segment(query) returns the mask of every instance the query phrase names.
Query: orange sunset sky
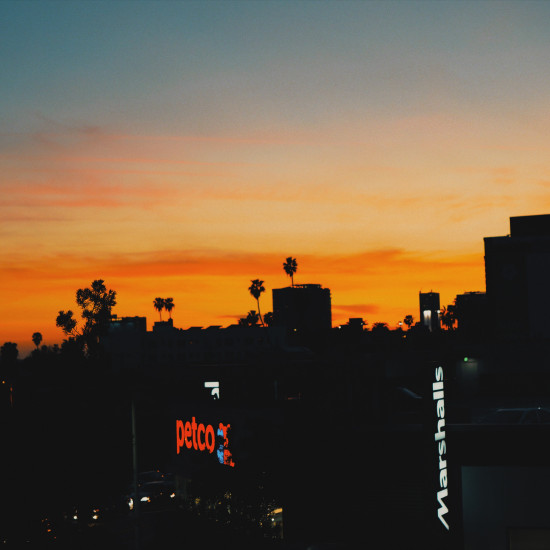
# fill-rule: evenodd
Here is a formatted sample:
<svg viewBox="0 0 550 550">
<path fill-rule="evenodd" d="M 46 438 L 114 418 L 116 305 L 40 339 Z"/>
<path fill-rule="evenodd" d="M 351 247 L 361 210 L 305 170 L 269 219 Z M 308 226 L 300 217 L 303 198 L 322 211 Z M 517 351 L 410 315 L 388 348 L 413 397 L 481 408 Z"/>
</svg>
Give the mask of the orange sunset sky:
<svg viewBox="0 0 550 550">
<path fill-rule="evenodd" d="M 298 259 L 297 283 L 319 283 L 331 289 L 334 326 L 354 316 L 395 325 L 409 313 L 418 318 L 418 291 L 437 291 L 444 306 L 459 293 L 484 289 L 483 237 L 509 234 L 509 216 L 550 213 L 550 2 L 467 2 L 227 1 L 75 2 L 1 2 L 0 7 L 0 52 L 3 62 L 0 83 L 0 342 L 17 341 L 22 357 L 32 348 L 31 333 L 41 331 L 45 344 L 61 343 L 63 335 L 54 322 L 59 309 L 76 309 L 75 292 L 100 277 L 119 294 L 115 314 L 147 316 L 149 329 L 158 316 L 152 304 L 155 297 L 174 297 L 174 325 L 180 327 L 233 324 L 256 304 L 247 289 L 252 278 L 265 280 L 262 312 L 271 310 L 271 289 L 289 285 L 281 264 L 288 255 Z"/>
</svg>

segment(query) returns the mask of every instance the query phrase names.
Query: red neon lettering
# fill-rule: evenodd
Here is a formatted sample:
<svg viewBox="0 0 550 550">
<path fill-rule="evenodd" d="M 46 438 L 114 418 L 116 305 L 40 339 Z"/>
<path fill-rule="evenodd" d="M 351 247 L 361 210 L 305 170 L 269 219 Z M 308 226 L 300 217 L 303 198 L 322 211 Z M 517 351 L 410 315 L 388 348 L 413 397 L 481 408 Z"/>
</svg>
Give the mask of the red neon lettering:
<svg viewBox="0 0 550 550">
<path fill-rule="evenodd" d="M 180 450 L 184 445 L 189 449 L 193 448 L 197 450 L 203 451 L 207 449 L 209 453 L 213 453 L 216 447 L 216 433 L 212 425 L 200 423 L 196 423 L 196 417 L 192 417 L 192 421 L 185 422 L 181 420 L 176 420 L 176 428 L 177 454 L 180 454 Z M 230 428 L 230 424 L 225 425 L 219 422 L 218 434 L 223 436 L 223 463 L 230 466 L 235 465 L 232 459 L 232 455 L 229 449 L 229 442 L 228 431 Z"/>
<path fill-rule="evenodd" d="M 181 453 L 180 452 L 180 448 L 183 446 L 184 442 L 184 426 L 182 421 L 177 419 L 176 423 L 177 441 L 177 454 Z"/>
<path fill-rule="evenodd" d="M 213 427 L 209 424 L 206 428 L 206 446 L 211 454 L 212 453 L 213 453 L 215 446 L 215 435 Z"/>
<path fill-rule="evenodd" d="M 204 435 L 205 431 L 205 427 L 202 423 L 198 425 L 198 432 L 197 436 L 198 446 L 199 450 L 204 451 L 206 446 L 204 441 L 204 437 L 203 436 L 203 441 L 201 444 L 201 430 Z"/>
<path fill-rule="evenodd" d="M 192 429 L 192 439 L 193 447 L 196 451 L 197 449 L 197 445 L 196 434 L 197 426 L 196 422 L 195 417 L 192 417 L 192 425 L 191 423 Z"/>
<path fill-rule="evenodd" d="M 192 446 L 192 439 L 191 441 L 192 431 L 191 424 L 188 420 L 185 425 L 185 444 L 189 450 Z"/>
</svg>

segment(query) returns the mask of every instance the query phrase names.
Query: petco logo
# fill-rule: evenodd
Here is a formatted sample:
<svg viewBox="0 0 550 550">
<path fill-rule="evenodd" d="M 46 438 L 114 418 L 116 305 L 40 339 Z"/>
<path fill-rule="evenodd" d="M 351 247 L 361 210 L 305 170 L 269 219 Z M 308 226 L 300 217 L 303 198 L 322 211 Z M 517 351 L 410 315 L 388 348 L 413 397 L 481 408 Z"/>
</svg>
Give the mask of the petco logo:
<svg viewBox="0 0 550 550">
<path fill-rule="evenodd" d="M 201 451 L 207 450 L 212 454 L 216 449 L 218 461 L 222 464 L 234 467 L 235 463 L 232 459 L 232 455 L 229 449 L 229 442 L 228 433 L 230 429 L 230 424 L 219 423 L 217 431 L 215 431 L 212 425 L 200 423 L 198 425 L 194 416 L 191 421 L 185 422 L 181 420 L 176 420 L 177 454 L 180 454 L 184 447 L 190 450 Z"/>
</svg>

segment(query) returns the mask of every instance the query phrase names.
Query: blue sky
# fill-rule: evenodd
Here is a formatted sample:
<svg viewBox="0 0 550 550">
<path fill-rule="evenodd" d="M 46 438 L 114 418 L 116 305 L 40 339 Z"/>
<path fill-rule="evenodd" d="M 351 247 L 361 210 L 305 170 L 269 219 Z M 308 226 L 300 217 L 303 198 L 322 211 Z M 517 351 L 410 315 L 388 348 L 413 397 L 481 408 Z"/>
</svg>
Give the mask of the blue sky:
<svg viewBox="0 0 550 550">
<path fill-rule="evenodd" d="M 297 282 L 321 283 L 331 288 L 336 322 L 350 314 L 393 324 L 416 309 L 418 290 L 439 290 L 446 304 L 459 292 L 484 289 L 483 237 L 508 233 L 509 216 L 547 213 L 550 209 L 550 55 L 550 2 L 488 1 L 252 1 L 6 1 L 0 2 L 0 125 L 0 250 L 3 260 L 2 285 L 12 297 L 2 307 L 11 312 L 12 326 L 0 330 L 0 342 L 40 330 L 55 339 L 55 310 L 71 305 L 75 289 L 100 276 L 120 291 L 121 315 L 154 315 L 150 304 L 156 295 L 174 296 L 182 325 L 222 324 L 251 310 L 246 289 L 250 278 L 263 278 L 270 290 L 287 283 L 280 264 L 289 254 L 298 259 Z"/>
</svg>

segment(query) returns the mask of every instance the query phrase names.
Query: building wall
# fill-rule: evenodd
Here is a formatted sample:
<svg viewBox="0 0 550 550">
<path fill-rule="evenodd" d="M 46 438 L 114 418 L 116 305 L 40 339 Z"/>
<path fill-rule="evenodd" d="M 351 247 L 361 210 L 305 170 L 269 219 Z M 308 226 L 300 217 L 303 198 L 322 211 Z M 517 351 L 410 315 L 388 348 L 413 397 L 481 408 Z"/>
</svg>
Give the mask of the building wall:
<svg viewBox="0 0 550 550">
<path fill-rule="evenodd" d="M 515 549 L 530 550 L 549 547 L 541 543 L 550 541 L 550 518 L 548 514 L 547 497 L 550 491 L 550 467 L 486 466 L 463 466 L 462 471 L 463 516 L 464 520 L 464 550 L 492 550 Z M 514 546 L 510 543 L 516 533 L 531 529 L 531 545 Z"/>
<path fill-rule="evenodd" d="M 273 303 L 274 325 L 283 326 L 290 330 L 309 332 L 326 330 L 330 330 L 332 325 L 330 289 L 314 284 L 308 284 L 272 290 Z"/>
<path fill-rule="evenodd" d="M 550 337 L 550 321 L 544 313 L 550 306 L 550 220 L 550 216 L 530 216 L 511 218 L 511 235 L 502 237 L 488 237 L 484 238 L 485 250 L 485 264 L 486 286 L 489 313 L 495 332 L 505 337 Z"/>
</svg>

